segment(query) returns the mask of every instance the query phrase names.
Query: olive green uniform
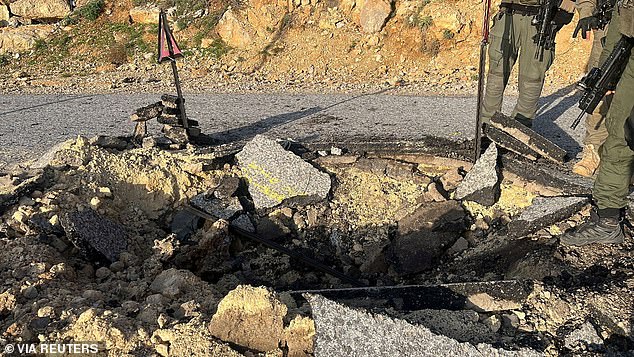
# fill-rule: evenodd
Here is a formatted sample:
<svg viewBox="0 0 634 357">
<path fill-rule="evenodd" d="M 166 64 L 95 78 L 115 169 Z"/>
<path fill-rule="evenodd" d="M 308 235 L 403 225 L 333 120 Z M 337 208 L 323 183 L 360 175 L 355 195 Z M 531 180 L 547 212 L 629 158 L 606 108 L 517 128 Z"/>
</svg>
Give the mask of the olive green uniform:
<svg viewBox="0 0 634 357">
<path fill-rule="evenodd" d="M 483 123 L 488 123 L 493 114 L 501 109 L 504 91 L 508 82 L 513 66 L 519 60 L 519 76 L 518 81 L 519 97 L 511 117 L 518 114 L 528 119 L 534 119 L 537 108 L 537 102 L 542 92 L 546 72 L 550 67 L 554 59 L 554 49 L 544 51 L 543 60 L 535 59 L 537 47 L 533 39 L 536 35 L 538 30 L 536 26 L 531 23 L 535 13 L 539 11 L 541 0 L 503 0 L 499 13 L 494 16 L 490 34 L 490 42 L 488 50 L 489 60 L 489 68 L 487 77 L 486 90 L 481 110 L 482 114 L 481 118 Z M 511 11 L 503 7 L 505 3 L 515 5 L 526 6 L 532 12 L 526 13 Z"/>
<path fill-rule="evenodd" d="M 608 136 L 601 149 L 601 161 L 597 178 L 595 182 L 593 194 L 599 209 L 599 214 L 603 211 L 606 216 L 612 214 L 608 212 L 625 207 L 627 203 L 628 188 L 634 167 L 634 153 L 627 145 L 624 135 L 624 128 L 626 120 L 633 113 L 634 105 L 634 58 L 634 51 L 631 55 L 616 89 L 606 120 L 606 125 L 608 132 Z M 634 37 L 634 0 L 623 0 L 614 12 L 606 42 L 600 61 L 604 61 L 611 52 L 615 44 L 622 36 Z"/>
<path fill-rule="evenodd" d="M 608 134 L 605 125 L 605 117 L 609 108 L 611 95 L 605 98 L 597 107 L 591 115 L 587 115 L 585 121 L 586 133 L 583 141 L 584 145 L 594 145 L 595 148 L 599 148 L 603 144 L 606 139 Z M 607 36 L 608 25 L 604 30 L 598 29 L 593 30 L 593 41 L 591 51 L 587 65 L 587 71 L 595 67 L 599 67 L 599 61 L 603 48 L 602 40 Z M 597 5 L 597 0 L 578 0 L 576 4 L 580 19 L 593 16 Z"/>
</svg>

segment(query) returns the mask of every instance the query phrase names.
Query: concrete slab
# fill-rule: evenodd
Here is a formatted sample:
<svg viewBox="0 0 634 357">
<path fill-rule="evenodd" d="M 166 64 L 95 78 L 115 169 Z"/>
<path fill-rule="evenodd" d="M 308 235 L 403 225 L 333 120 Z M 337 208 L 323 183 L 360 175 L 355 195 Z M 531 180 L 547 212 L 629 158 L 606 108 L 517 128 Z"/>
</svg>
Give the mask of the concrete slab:
<svg viewBox="0 0 634 357">
<path fill-rule="evenodd" d="M 513 237 L 522 237 L 533 233 L 541 229 L 566 219 L 581 209 L 588 202 L 588 198 L 582 197 L 551 197 L 547 198 L 539 197 L 534 199 L 532 205 L 525 210 L 516 219 L 509 223 L 508 227 L 509 235 Z"/>
<path fill-rule="evenodd" d="M 307 294 L 306 298 L 310 303 L 316 328 L 315 345 L 315 356 L 427 356 L 539 356 L 543 355 L 536 351 L 525 348 L 515 351 L 499 349 L 483 343 L 475 345 L 466 342 L 462 343 L 448 337 L 435 334 L 425 327 L 411 324 L 403 320 L 390 318 L 386 316 L 353 309 L 337 303 L 318 295 Z"/>
<path fill-rule="evenodd" d="M 277 142 L 262 135 L 258 135 L 252 140 L 236 156 L 243 175 L 248 181 L 248 189 L 256 208 L 267 208 L 276 206 L 286 199 L 299 196 L 316 196 L 324 199 L 329 193 L 331 186 L 331 180 L 329 175 L 319 170 L 293 153 L 285 150 Z"/>
</svg>

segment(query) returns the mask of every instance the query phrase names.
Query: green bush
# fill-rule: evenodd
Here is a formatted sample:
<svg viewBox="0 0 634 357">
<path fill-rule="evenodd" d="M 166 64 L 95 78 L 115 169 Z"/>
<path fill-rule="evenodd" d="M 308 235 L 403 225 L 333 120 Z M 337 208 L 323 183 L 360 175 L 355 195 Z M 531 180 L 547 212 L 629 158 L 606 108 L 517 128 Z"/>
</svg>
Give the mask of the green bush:
<svg viewBox="0 0 634 357">
<path fill-rule="evenodd" d="M 81 7 L 76 10 L 77 15 L 81 18 L 86 19 L 90 21 L 95 21 L 98 17 L 104 10 L 105 4 L 105 0 L 93 0 Z"/>
<path fill-rule="evenodd" d="M 216 59 L 221 57 L 228 52 L 230 48 L 220 39 L 215 39 L 211 45 L 207 48 L 203 49 L 202 51 L 205 56 L 208 56 Z"/>
</svg>

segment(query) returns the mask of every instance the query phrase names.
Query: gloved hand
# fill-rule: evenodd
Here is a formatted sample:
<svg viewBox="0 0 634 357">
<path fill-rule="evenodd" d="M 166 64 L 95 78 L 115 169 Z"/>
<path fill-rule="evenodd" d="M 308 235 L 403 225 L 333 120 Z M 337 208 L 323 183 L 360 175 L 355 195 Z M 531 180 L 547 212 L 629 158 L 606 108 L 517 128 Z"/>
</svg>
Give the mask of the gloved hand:
<svg viewBox="0 0 634 357">
<path fill-rule="evenodd" d="M 568 24 L 572 21 L 574 14 L 563 10 L 558 10 L 555 14 L 552 21 L 554 22 L 557 28 L 557 30 L 561 29 L 563 26 Z"/>
<path fill-rule="evenodd" d="M 587 38 L 587 32 L 591 31 L 593 29 L 598 29 L 598 28 L 599 19 L 593 16 L 588 16 L 590 17 L 586 17 L 579 20 L 577 26 L 574 31 L 572 38 L 576 38 L 579 32 L 580 31 L 581 31 L 583 40 Z"/>
</svg>

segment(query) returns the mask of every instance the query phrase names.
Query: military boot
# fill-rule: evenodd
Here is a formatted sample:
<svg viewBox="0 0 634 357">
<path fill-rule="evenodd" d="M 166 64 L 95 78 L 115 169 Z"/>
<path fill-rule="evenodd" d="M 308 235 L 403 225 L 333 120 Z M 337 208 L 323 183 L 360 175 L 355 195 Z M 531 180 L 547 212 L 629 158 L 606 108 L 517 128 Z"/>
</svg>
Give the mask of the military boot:
<svg viewBox="0 0 634 357">
<path fill-rule="evenodd" d="M 581 160 L 574 165 L 572 171 L 577 174 L 587 177 L 592 177 L 597 169 L 599 165 L 600 161 L 600 157 L 597 148 L 592 144 L 586 144 L 583 149 Z"/>
<path fill-rule="evenodd" d="M 619 244 L 624 242 L 624 235 L 622 225 L 622 221 L 617 217 L 600 217 L 598 220 L 589 222 L 579 227 L 576 231 L 564 234 L 560 239 L 562 244 L 574 246 L 583 246 L 591 244 Z"/>
</svg>

